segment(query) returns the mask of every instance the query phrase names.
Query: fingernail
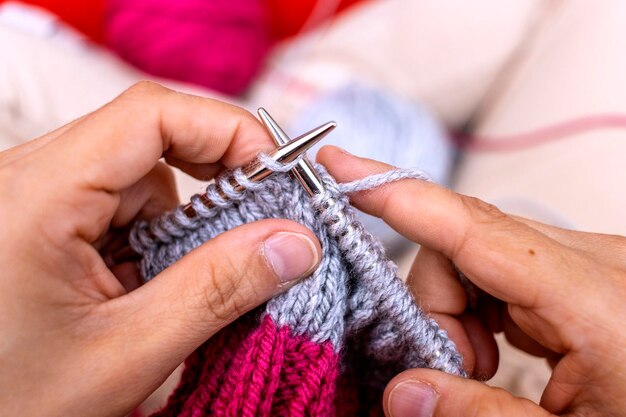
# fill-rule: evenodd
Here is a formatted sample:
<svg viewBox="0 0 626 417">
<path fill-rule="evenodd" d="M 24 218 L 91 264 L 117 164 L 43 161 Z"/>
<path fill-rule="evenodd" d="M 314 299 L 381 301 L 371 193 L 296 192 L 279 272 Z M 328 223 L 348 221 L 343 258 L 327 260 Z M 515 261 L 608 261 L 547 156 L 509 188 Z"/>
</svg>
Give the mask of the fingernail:
<svg viewBox="0 0 626 417">
<path fill-rule="evenodd" d="M 316 247 L 312 240 L 305 235 L 296 233 L 281 232 L 274 235 L 264 242 L 263 248 L 263 252 L 268 262 L 281 282 L 288 282 L 304 276 L 311 273 L 319 261 Z"/>
<path fill-rule="evenodd" d="M 438 398 L 438 395 L 431 385 L 416 381 L 405 381 L 396 386 L 392 391 L 389 397 L 389 410 L 391 417 L 431 417 L 434 412 Z"/>
</svg>

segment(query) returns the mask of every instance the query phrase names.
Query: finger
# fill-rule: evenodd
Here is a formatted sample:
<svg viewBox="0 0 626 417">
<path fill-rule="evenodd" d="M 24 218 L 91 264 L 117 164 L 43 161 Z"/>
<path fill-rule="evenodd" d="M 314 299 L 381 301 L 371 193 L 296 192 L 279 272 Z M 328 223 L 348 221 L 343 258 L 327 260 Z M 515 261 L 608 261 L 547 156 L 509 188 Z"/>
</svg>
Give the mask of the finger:
<svg viewBox="0 0 626 417">
<path fill-rule="evenodd" d="M 124 364 L 133 363 L 154 368 L 156 364 L 172 369 L 208 338 L 241 315 L 288 288 L 298 279 L 310 274 L 319 261 L 321 254 L 319 243 L 312 232 L 297 223 L 285 220 L 264 220 L 235 228 L 205 243 L 179 260 L 142 287 L 108 303 L 108 308 L 113 308 L 120 320 L 116 331 L 124 334 L 115 338 L 131 347 L 133 360 L 124 359 Z"/>
<path fill-rule="evenodd" d="M 223 166 L 220 164 L 213 164 L 193 163 L 184 161 L 167 155 L 165 159 L 168 165 L 175 167 L 199 180 L 207 181 L 215 177 Z"/>
<path fill-rule="evenodd" d="M 124 291 L 119 291 L 117 296 L 121 296 L 125 293 L 135 290 L 141 286 L 141 277 L 139 269 L 136 262 L 125 262 L 120 264 L 114 265 L 110 268 L 112 272 L 123 287 Z"/>
<path fill-rule="evenodd" d="M 142 82 L 132 87 L 110 103 L 89 115 L 72 127 L 49 147 L 46 158 L 65 162 L 65 166 L 51 173 L 57 175 L 60 184 L 70 183 L 108 191 L 116 191 L 126 188 L 147 174 L 164 154 L 189 163 L 213 164 L 219 161 L 229 167 L 242 164 L 253 158 L 258 151 L 272 147 L 272 143 L 266 131 L 255 117 L 241 108 L 214 100 L 175 92 L 151 82 Z M 64 175 L 68 170 L 77 174 L 72 176 Z"/>
<path fill-rule="evenodd" d="M 0 152 L 0 166 L 8 164 L 15 161 L 40 149 L 67 131 L 76 123 L 82 119 L 82 118 L 73 121 L 59 128 L 40 137 L 28 141 L 22 144 Z"/>
<path fill-rule="evenodd" d="M 480 321 L 476 315 L 470 313 L 466 313 L 458 317 L 470 342 L 475 357 L 473 371 L 470 375 L 476 379 L 485 381 L 493 377 L 497 371 L 499 359 L 499 352 L 497 344 L 493 335 L 488 329 L 484 323 Z"/>
<path fill-rule="evenodd" d="M 407 284 L 422 307 L 429 312 L 458 315 L 464 312 L 467 306 L 467 295 L 450 260 L 441 254 L 426 247 L 421 247 L 410 270 L 407 280 Z"/>
<path fill-rule="evenodd" d="M 506 308 L 506 304 L 486 294 L 481 294 L 477 301 L 476 314 L 492 333 L 496 334 L 502 332 L 501 314 L 501 310 Z"/>
<path fill-rule="evenodd" d="M 33 176 L 16 178 L 11 186 L 17 189 L 26 187 L 32 193 L 49 204 L 45 207 L 33 207 L 38 212 L 32 217 L 43 226 L 55 222 L 55 236 L 64 246 L 77 237 L 89 243 L 95 242 L 107 228 L 119 204 L 119 191 L 126 189 L 149 173 L 163 154 L 194 163 L 239 165 L 252 158 L 257 151 L 272 147 L 270 138 L 258 120 L 243 109 L 213 100 L 174 92 L 156 84 L 147 82 L 137 84 L 110 103 L 77 122 L 60 137 L 22 160 L 22 172 L 32 172 Z M 18 205 L 28 205 L 28 196 L 22 196 L 22 201 L 16 201 Z"/>
<path fill-rule="evenodd" d="M 459 282 L 449 260 L 425 247 L 421 247 L 412 266 L 407 279 L 407 284 L 414 297 L 422 309 L 435 319 L 441 328 L 446 331 L 463 357 L 463 367 L 470 376 L 474 373 L 476 360 L 476 352 L 462 324 L 456 316 L 462 314 L 466 307 L 466 294 Z"/>
<path fill-rule="evenodd" d="M 534 339 L 525 333 L 513 320 L 508 312 L 506 308 L 502 310 L 502 316 L 501 320 L 503 331 L 508 342 L 515 347 L 533 356 L 544 358 L 558 358 L 562 356 L 541 345 Z"/>
<path fill-rule="evenodd" d="M 141 281 L 139 271 L 135 262 L 131 261 L 116 263 L 113 255 L 128 244 L 129 224 L 136 219 L 151 219 L 177 206 L 179 202 L 174 177 L 170 168 L 162 163 L 158 164 L 145 176 L 132 186 L 121 191 L 118 207 L 111 220 L 111 227 L 103 238 L 102 242 L 95 242 L 94 246 L 98 249 L 105 263 L 123 287 L 116 290 L 114 294 L 118 296 L 140 287 Z"/>
<path fill-rule="evenodd" d="M 493 336 L 488 330 L 476 317 L 471 314 L 466 313 L 458 317 L 442 314 L 432 313 L 430 315 L 454 342 L 459 352 L 463 358 L 463 367 L 467 374 L 475 378 L 482 380 L 486 380 L 492 377 L 495 373 L 497 369 L 499 357 L 498 348 Z"/>
<path fill-rule="evenodd" d="M 113 255 L 120 252 L 124 248 L 128 248 L 129 227 L 125 227 L 120 229 L 110 229 L 101 241 L 94 245 L 102 258 L 106 266 L 119 282 L 117 286 L 113 280 L 107 279 L 106 292 L 110 298 L 116 298 L 138 288 L 142 283 L 142 281 L 137 259 L 130 256 L 128 260 L 120 260 Z"/>
<path fill-rule="evenodd" d="M 111 220 L 107 233 L 100 239 L 92 244 L 99 252 L 106 264 L 127 291 L 135 290 L 140 284 L 140 278 L 134 261 L 118 263 L 114 255 L 128 245 L 128 236 L 131 222 L 136 219 L 151 219 L 177 206 L 179 202 L 174 177 L 170 168 L 164 164 L 159 162 L 149 173 L 132 186 L 121 191 L 117 209 Z M 117 295 L 123 294 L 120 287 Z"/>
<path fill-rule="evenodd" d="M 388 184 L 377 189 L 353 194 L 350 199 L 359 209 L 382 218 L 391 226 L 408 238 L 444 255 L 456 265 L 478 286 L 499 299 L 525 307 L 554 306 L 556 300 L 577 300 L 581 290 L 589 285 L 578 274 L 566 272 L 570 264 L 575 262 L 569 249 L 534 229 L 505 215 L 494 207 L 478 200 L 460 195 L 434 184 L 416 180 L 405 180 Z M 328 146 L 319 150 L 318 159 L 339 182 L 350 181 L 370 174 L 383 172 L 393 169 L 389 165 L 357 157 Z M 564 286 L 564 278 L 573 281 Z M 529 279 L 529 277 L 541 277 L 541 279 Z"/>
<path fill-rule="evenodd" d="M 157 163 L 153 169 L 136 183 L 120 192 L 120 202 L 111 222 L 111 226 L 118 228 L 126 225 L 136 218 L 149 219 L 153 218 L 168 210 L 175 208 L 179 203 L 174 176 L 170 168 L 162 163 Z"/>
<path fill-rule="evenodd" d="M 440 328 L 446 331 L 449 338 L 454 342 L 457 349 L 463 359 L 463 368 L 469 376 L 474 375 L 476 369 L 477 355 L 481 353 L 475 350 L 468 333 L 463 324 L 458 317 L 454 317 L 446 314 L 431 313 L 428 315 L 436 321 Z"/>
<path fill-rule="evenodd" d="M 626 238 L 622 236 L 596 233 L 592 233 L 569 230 L 546 224 L 518 216 L 512 216 L 513 218 L 539 231 L 545 235 L 569 247 L 592 254 L 596 260 L 601 260 L 607 264 L 615 267 L 622 268 L 626 265 Z"/>
<path fill-rule="evenodd" d="M 447 331 L 449 336 L 455 343 L 463 357 L 463 366 L 469 375 L 475 375 L 481 379 L 488 379 L 496 372 L 498 361 L 498 350 L 493 335 L 473 314 L 465 313 L 467 305 L 467 296 L 458 278 L 458 274 L 449 260 L 439 253 L 424 247 L 421 247 L 409 274 L 407 282 L 414 296 L 422 308 L 436 319 L 441 328 Z"/>
<path fill-rule="evenodd" d="M 508 392 L 502 389 L 490 387 L 480 382 L 449 375 L 438 371 L 423 369 L 415 369 L 404 372 L 392 380 L 387 387 L 383 399 L 383 404 L 385 412 L 388 417 L 459 417 L 490 417 L 513 416 L 545 417 L 553 415 L 529 400 L 515 397 Z"/>
</svg>

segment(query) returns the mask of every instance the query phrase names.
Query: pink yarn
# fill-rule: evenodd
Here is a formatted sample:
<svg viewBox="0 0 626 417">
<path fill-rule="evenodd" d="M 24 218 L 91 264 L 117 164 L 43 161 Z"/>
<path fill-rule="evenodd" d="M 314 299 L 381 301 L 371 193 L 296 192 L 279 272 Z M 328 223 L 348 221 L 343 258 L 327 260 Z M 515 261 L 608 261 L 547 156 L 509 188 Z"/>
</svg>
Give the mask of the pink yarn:
<svg viewBox="0 0 626 417">
<path fill-rule="evenodd" d="M 286 325 L 278 329 L 270 317 L 266 316 L 256 329 L 250 330 L 252 323 L 244 319 L 225 329 L 200 348 L 187 360 L 180 384 L 169 400 L 165 408 L 151 417 L 193 417 L 216 416 L 265 417 L 276 416 L 305 417 L 331 417 L 345 414 L 340 405 L 336 403 L 336 381 L 339 375 L 339 358 L 330 342 L 318 344 L 303 336 L 294 336 Z"/>
<path fill-rule="evenodd" d="M 109 0 L 105 21 L 106 43 L 121 56 L 144 71 L 155 75 L 198 84 L 227 94 L 238 94 L 244 91 L 259 69 L 270 46 L 269 28 L 264 3 L 259 0 Z"/>
</svg>

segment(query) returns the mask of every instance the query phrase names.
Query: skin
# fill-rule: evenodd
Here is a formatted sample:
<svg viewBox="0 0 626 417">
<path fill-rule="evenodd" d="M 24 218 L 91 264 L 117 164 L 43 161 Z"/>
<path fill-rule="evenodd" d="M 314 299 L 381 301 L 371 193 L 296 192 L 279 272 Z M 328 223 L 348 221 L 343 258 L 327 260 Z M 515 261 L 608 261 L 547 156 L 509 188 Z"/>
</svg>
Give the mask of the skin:
<svg viewBox="0 0 626 417">
<path fill-rule="evenodd" d="M 109 255 L 119 247 L 127 228 L 135 219 L 153 217 L 178 204 L 171 171 L 160 159 L 197 177 L 208 179 L 224 167 L 238 166 L 251 159 L 259 149 L 272 149 L 271 140 L 255 118 L 241 109 L 215 101 L 176 93 L 151 83 L 140 83 L 101 109 L 47 135 L 0 154 L 0 246 L 0 266 L 0 403 L 6 415 L 89 416 L 123 416 L 135 408 L 198 346 L 238 316 L 267 300 L 309 273 L 319 260 L 320 248 L 311 231 L 287 220 L 262 221 L 236 228 L 204 244 L 140 288 L 136 267 L 131 263 L 115 264 Z M 390 382 L 384 396 L 386 414 L 396 417 L 399 387 L 414 384 L 431 392 L 431 404 L 413 415 L 460 416 L 533 415 L 618 416 L 626 409 L 625 335 L 622 328 L 626 318 L 626 243 L 623 237 L 572 232 L 509 216 L 485 203 L 424 182 L 406 180 L 352 196 L 354 205 L 382 218 L 403 234 L 422 245 L 408 280 L 417 299 L 446 329 L 464 355 L 467 371 L 481 380 L 493 375 L 497 366 L 497 350 L 492 333 L 502 331 L 519 348 L 547 358 L 555 369 L 540 406 L 474 380 L 461 379 L 430 370 L 408 370 Z M 263 250 L 274 235 L 290 233 L 310 241 L 310 265 L 285 281 Z M 355 157 L 329 146 L 318 157 L 340 182 L 391 169 L 385 164 Z M 452 263 L 484 292 L 475 311 L 468 308 L 467 297 L 457 281 Z"/>
<path fill-rule="evenodd" d="M 490 378 L 497 368 L 498 351 L 492 334 L 503 331 L 510 342 L 524 351 L 547 359 L 554 369 L 539 405 L 478 381 L 451 376 L 437 371 L 418 369 L 406 371 L 392 380 L 385 391 L 384 405 L 387 416 L 402 417 L 409 414 L 397 407 L 400 391 L 406 398 L 406 387 L 418 387 L 415 396 L 428 390 L 431 403 L 415 402 L 410 416 L 547 416 L 555 414 L 569 416 L 623 416 L 626 409 L 626 303 L 626 237 L 569 231 L 505 214 L 495 207 L 477 199 L 457 194 L 434 184 L 413 180 L 405 180 L 351 196 L 351 201 L 356 207 L 381 218 L 406 237 L 422 245 L 413 265 L 408 281 L 415 296 L 422 306 L 433 315 L 448 332 L 464 356 L 467 372 L 480 379 Z M 317 158 L 339 182 L 350 181 L 370 174 L 384 172 L 392 168 L 386 164 L 353 156 L 336 148 L 324 147 Z M 453 264 L 483 291 L 476 309 L 469 309 L 467 297 L 454 271 Z"/>
<path fill-rule="evenodd" d="M 40 416 L 123 416 L 133 410 L 195 349 L 229 322 L 292 285 L 295 279 L 310 274 L 320 257 L 320 247 L 312 232 L 293 222 L 285 220 L 262 221 L 236 228 L 199 247 L 139 289 L 137 269 L 132 263 L 112 264 L 110 252 L 120 245 L 124 230 L 135 218 L 149 218 L 178 205 L 171 169 L 158 160 L 163 156 L 168 163 L 199 177 L 208 178 L 224 167 L 234 167 L 252 159 L 259 149 L 272 149 L 271 140 L 258 121 L 242 109 L 212 100 L 177 93 L 151 83 L 140 83 L 101 109 L 47 135 L 0 154 L 0 246 L 0 402 L 3 415 Z M 297 276 L 280 275 L 268 253 L 268 241 L 286 233 L 309 242 L 299 259 L 309 259 Z M 282 273 L 291 267 L 283 263 Z M 292 252 L 301 246 L 289 245 Z"/>
</svg>

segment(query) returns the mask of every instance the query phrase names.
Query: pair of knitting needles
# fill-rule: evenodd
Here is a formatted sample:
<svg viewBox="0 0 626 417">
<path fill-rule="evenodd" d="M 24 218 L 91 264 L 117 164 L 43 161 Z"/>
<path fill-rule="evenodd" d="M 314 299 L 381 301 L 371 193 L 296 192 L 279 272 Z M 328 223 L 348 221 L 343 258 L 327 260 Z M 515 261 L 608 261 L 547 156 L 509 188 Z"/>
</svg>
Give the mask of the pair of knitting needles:
<svg viewBox="0 0 626 417">
<path fill-rule="evenodd" d="M 292 162 L 302 155 L 301 159 L 291 172 L 310 196 L 324 192 L 325 188 L 321 179 L 311 163 L 307 158 L 305 152 L 315 145 L 336 127 L 336 122 L 328 122 L 292 140 L 291 140 L 264 108 L 259 108 L 258 113 L 262 122 L 278 147 L 269 153 L 268 157 L 280 164 L 287 164 Z M 274 173 L 256 157 L 250 164 L 242 169 L 242 173 L 248 181 L 256 183 L 260 182 Z M 112 254 L 112 258 L 115 263 L 119 263 L 135 259 L 137 255 L 130 246 L 126 246 Z M 183 207 L 183 213 L 191 219 L 198 215 L 190 202 Z M 235 191 L 243 192 L 246 188 L 231 177 L 230 184 Z M 199 198 L 207 208 L 212 208 L 215 204 L 203 193 Z M 228 196 L 220 189 L 218 183 L 217 191 L 222 199 L 228 201 Z"/>
<path fill-rule="evenodd" d="M 310 196 L 323 192 L 324 186 L 319 176 L 304 153 L 317 143 L 336 127 L 336 122 L 328 122 L 292 140 L 291 140 L 264 108 L 259 108 L 258 113 L 262 123 L 278 147 L 267 155 L 276 162 L 282 164 L 287 164 L 292 162 L 302 155 L 301 159 L 291 172 L 301 184 Z M 257 158 L 246 167 L 242 171 L 247 180 L 253 182 L 260 182 L 274 173 Z M 190 202 L 183 207 L 183 211 L 187 217 L 194 218 L 197 214 Z M 244 191 L 245 187 L 232 178 L 230 184 L 234 190 L 239 192 Z M 201 194 L 200 199 L 207 208 L 212 208 L 213 204 L 206 194 Z M 217 191 L 226 202 L 228 198 L 218 186 Z"/>
<path fill-rule="evenodd" d="M 310 197 L 325 191 L 324 185 L 319 175 L 305 154 L 294 168 L 290 171 L 300 183 Z M 290 138 L 286 134 L 264 108 L 259 108 L 257 112 L 264 126 L 278 147 L 285 146 L 290 142 Z M 302 136 L 306 136 L 313 132 L 320 131 L 319 138 L 314 141 L 316 143 L 328 134 L 332 130 L 336 127 L 336 122 L 329 122 L 321 126 Z"/>
</svg>

